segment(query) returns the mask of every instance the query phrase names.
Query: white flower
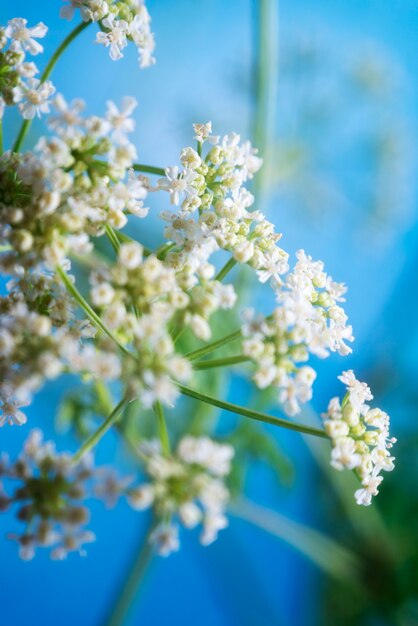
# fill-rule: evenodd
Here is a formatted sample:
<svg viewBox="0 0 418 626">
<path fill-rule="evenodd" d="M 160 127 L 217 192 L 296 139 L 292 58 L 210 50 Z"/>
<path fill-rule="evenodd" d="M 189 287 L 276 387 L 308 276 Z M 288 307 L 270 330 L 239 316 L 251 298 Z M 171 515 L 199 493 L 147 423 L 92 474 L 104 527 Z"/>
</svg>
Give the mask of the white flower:
<svg viewBox="0 0 418 626">
<path fill-rule="evenodd" d="M 102 20 L 102 24 L 105 29 L 105 32 L 98 32 L 96 35 L 96 42 L 110 48 L 110 56 L 112 60 L 120 60 L 123 56 L 122 51 L 127 45 L 127 37 L 129 33 L 129 24 L 124 20 L 116 19 L 114 15 L 110 14 L 109 16 Z"/>
<path fill-rule="evenodd" d="M 341 405 L 338 398 L 334 398 L 329 402 L 328 411 L 323 416 L 326 430 L 332 441 L 331 465 L 339 470 L 348 469 L 353 470 L 361 481 L 362 488 L 357 490 L 354 495 L 357 503 L 366 506 L 371 504 L 372 496 L 377 495 L 379 486 L 383 479 L 379 474 L 383 471 L 392 471 L 394 467 L 394 458 L 389 451 L 397 439 L 389 437 L 389 416 L 379 409 L 370 409 L 364 402 L 373 398 L 369 388 L 365 383 L 358 382 L 352 370 L 343 372 L 339 379 L 347 385 L 347 393 Z"/>
<path fill-rule="evenodd" d="M 46 34 L 48 30 L 47 26 L 41 22 L 33 27 L 27 27 L 27 20 L 22 18 L 14 18 L 8 22 L 8 25 L 5 30 L 5 36 L 13 40 L 13 47 L 16 51 L 25 50 L 31 54 L 36 55 L 43 52 L 43 46 L 36 41 L 35 38 L 43 38 Z"/>
<path fill-rule="evenodd" d="M 170 554 L 179 550 L 180 544 L 178 534 L 178 526 L 171 524 L 162 524 L 156 527 L 150 537 L 150 541 L 159 555 L 165 557 L 169 556 Z"/>
<path fill-rule="evenodd" d="M 136 11 L 138 11 L 129 25 L 129 33 L 138 50 L 139 64 L 141 68 L 149 67 L 155 63 L 155 58 L 153 57 L 153 53 L 155 46 L 154 37 L 150 27 L 150 16 L 145 6 L 142 2 L 137 4 Z"/>
<path fill-rule="evenodd" d="M 184 195 L 188 198 L 193 197 L 197 194 L 197 190 L 192 184 L 198 175 L 192 169 L 185 169 L 180 173 L 179 168 L 176 166 L 172 167 L 169 167 L 165 169 L 166 178 L 158 180 L 159 188 L 168 191 L 170 195 L 170 200 L 172 204 L 177 205 L 180 203 L 180 198 Z"/>
<path fill-rule="evenodd" d="M 361 462 L 361 456 L 356 451 L 356 445 L 354 440 L 347 436 L 345 437 L 338 437 L 336 441 L 335 446 L 332 451 L 331 458 L 331 464 L 335 469 L 342 470 L 345 468 L 352 469 L 359 466 Z"/>
<path fill-rule="evenodd" d="M 64 0 L 62 1 L 68 3 L 60 9 L 60 17 L 70 20 L 72 19 L 76 9 L 79 9 L 83 21 L 99 21 L 107 15 L 109 10 L 108 3 L 104 0 Z"/>
<path fill-rule="evenodd" d="M 197 526 L 200 522 L 202 518 L 202 513 L 198 506 L 193 502 L 188 502 L 181 505 L 179 509 L 179 516 L 181 520 L 185 527 L 191 529 Z"/>
<path fill-rule="evenodd" d="M 122 145 L 127 143 L 126 134 L 132 132 L 135 127 L 135 121 L 130 117 L 137 105 L 136 99 L 132 97 L 125 97 L 122 101 L 122 105 L 120 111 L 113 101 L 107 101 L 107 109 L 106 118 L 112 129 L 111 137 L 114 142 Z"/>
<path fill-rule="evenodd" d="M 153 486 L 150 484 L 145 484 L 138 487 L 129 490 L 128 495 L 128 502 L 133 509 L 138 510 L 145 510 L 152 506 L 154 500 L 155 494 Z"/>
<path fill-rule="evenodd" d="M 75 136 L 74 127 L 79 125 L 83 122 L 80 113 L 85 109 L 85 102 L 80 99 L 73 100 L 69 105 L 61 94 L 57 94 L 52 103 L 57 113 L 48 119 L 48 125 L 53 129 L 65 135 L 63 136 L 71 137 Z"/>
<path fill-rule="evenodd" d="M 138 243 L 134 241 L 128 243 L 122 244 L 119 250 L 118 255 L 118 259 L 124 266 L 130 270 L 137 268 L 141 264 L 143 257 L 143 247 Z"/>
<path fill-rule="evenodd" d="M 23 83 L 13 88 L 13 99 L 15 103 L 18 103 L 21 114 L 24 119 L 32 119 L 36 114 L 39 118 L 42 113 L 49 113 L 49 103 L 48 101 L 55 91 L 55 88 L 49 80 L 41 83 L 39 79 L 31 78 L 33 79 L 28 79 L 27 84 Z"/>
<path fill-rule="evenodd" d="M 212 131 L 212 124 L 209 120 L 209 122 L 205 124 L 193 124 L 193 129 L 195 133 L 195 138 L 198 142 L 202 143 L 208 140 L 212 143 L 216 144 L 220 137 L 215 137 L 211 135 Z"/>
</svg>

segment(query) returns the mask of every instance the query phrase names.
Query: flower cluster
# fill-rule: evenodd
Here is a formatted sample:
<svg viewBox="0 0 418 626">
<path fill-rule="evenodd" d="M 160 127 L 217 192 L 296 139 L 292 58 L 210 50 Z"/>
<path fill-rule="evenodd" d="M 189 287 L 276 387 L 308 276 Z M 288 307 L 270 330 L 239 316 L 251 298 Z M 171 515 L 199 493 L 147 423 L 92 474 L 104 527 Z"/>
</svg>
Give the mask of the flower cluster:
<svg viewBox="0 0 418 626">
<path fill-rule="evenodd" d="M 248 263 L 257 270 L 270 271 L 272 276 L 287 271 L 287 254 L 275 245 L 281 236 L 274 231 L 274 226 L 258 211 L 249 210 L 255 199 L 244 185 L 261 168 L 262 160 L 248 141 L 241 144 L 239 135 L 232 133 L 221 138 L 211 135 L 211 123 L 194 125 L 199 152 L 190 147 L 183 148 L 180 157 L 182 169 L 176 166 L 167 168 L 165 178 L 159 180 L 157 188 L 168 191 L 172 205 L 181 206 L 179 212 L 164 211 L 161 216 L 168 224 L 165 230 L 166 238 L 176 243 L 176 247 L 170 255 L 174 256 L 185 250 L 189 264 L 201 259 L 219 248 L 232 252 L 235 260 L 241 263 Z M 201 154 L 205 141 L 211 146 L 204 158 Z"/>
<path fill-rule="evenodd" d="M 263 163 L 256 150 L 233 132 L 223 137 L 213 135 L 211 123 L 194 125 L 196 148 L 186 147 L 180 153 L 181 167 L 158 168 L 136 164 L 137 150 L 129 138 L 134 129 L 135 98 L 125 97 L 120 107 L 108 101 L 105 116 L 83 115 L 85 104 L 81 99 L 68 103 L 61 94 L 55 97 L 49 122 L 50 134 L 40 139 L 32 152 L 18 152 L 31 118 L 49 111 L 52 83 L 34 78 L 38 70 L 24 55 L 43 52 L 37 40 L 47 33 L 44 24 L 29 28 L 25 19 L 15 18 L 0 30 L 0 118 L 6 105 L 17 105 L 25 119 L 13 150 L 0 154 L 0 269 L 11 278 L 0 300 L 0 426 L 27 422 L 22 409 L 45 382 L 67 372 L 94 383 L 94 397 L 87 411 L 102 414 L 112 395 L 102 382 L 112 380 L 123 398 L 81 450 L 91 448 L 117 420 L 132 399 L 139 399 L 142 408 L 153 408 L 160 427 L 161 445 L 152 439 L 133 449 L 144 465 L 147 483 L 131 487 L 131 477 L 119 478 L 114 471 L 94 470 L 88 462 L 79 462 L 80 455 L 57 454 L 52 443 L 43 443 L 40 431 L 32 432 L 17 463 L 0 462 L 0 509 L 19 503 L 18 518 L 27 524 L 22 536 L 15 536 L 23 558 L 32 558 L 37 546 L 50 546 L 52 558 L 62 558 L 94 537 L 83 528 L 89 517 L 83 503 L 87 481 L 94 478 L 94 493 L 112 506 L 123 493 L 135 510 L 152 508 L 158 523 L 150 538 L 159 554 L 167 555 L 179 548 L 179 523 L 188 528 L 202 525 L 201 544 L 208 545 L 227 524 L 225 512 L 229 497 L 226 481 L 234 452 L 232 446 L 184 433 L 172 453 L 162 406 L 174 407 L 180 393 L 226 409 L 229 404 L 183 385 L 192 379 L 194 358 L 197 370 L 250 361 L 255 365 L 254 382 L 260 388 L 275 387 L 284 410 L 294 416 L 311 397 L 316 372 L 307 362 L 312 355 L 323 359 L 334 351 L 345 357 L 351 352 L 352 330 L 342 305 L 346 288 L 325 273 L 323 264 L 299 250 L 295 267 L 290 271 L 288 254 L 277 244 L 282 237 L 260 211 L 253 208 L 254 198 L 247 187 Z M 354 470 L 363 484 L 355 494 L 358 504 L 369 504 L 382 479 L 380 471 L 393 469 L 388 415 L 367 405 L 371 391 L 349 371 L 340 378 L 349 389 L 341 405 L 334 397 L 325 416 L 325 428 L 332 441 L 332 466 Z M 120 59 L 129 40 L 138 47 L 141 67 L 152 64 L 154 43 L 148 12 L 142 0 L 66 0 L 61 14 L 70 20 L 77 9 L 86 25 L 94 21 L 100 28 L 95 41 L 109 48 L 111 59 Z M 235 308 L 238 299 L 233 285 L 222 282 L 236 262 L 250 267 L 261 283 L 270 283 L 278 305 L 269 317 L 247 312 L 241 329 L 201 346 L 211 338 L 214 313 Z M 163 192 L 175 209 L 162 212 L 165 242 L 152 251 L 122 232 L 130 217 L 145 218 L 149 212 L 144 203 L 149 192 Z M 242 355 L 199 361 L 206 355 L 233 340 L 241 340 Z M 91 285 L 87 296 L 74 283 L 69 259 L 82 265 Z M 272 417 L 234 405 L 233 411 L 271 423 Z M 231 254 L 227 264 L 216 273 L 216 254 L 220 249 Z M 102 235 L 108 238 L 110 255 L 96 244 Z M 155 183 L 138 172 L 166 174 Z M 21 483 L 9 496 L 3 488 L 15 481 Z M 70 34 L 54 58 L 54 63 L 71 38 Z M 305 432 L 310 428 L 293 423 L 292 428 Z"/>
<path fill-rule="evenodd" d="M 151 539 L 159 555 L 166 556 L 179 549 L 179 529 L 173 518 L 178 519 L 185 528 L 193 528 L 201 523 L 203 528 L 199 539 L 203 545 L 208 545 L 215 540 L 219 531 L 227 526 L 227 519 L 224 513 L 229 496 L 224 480 L 229 471 L 234 451 L 230 445 L 217 443 L 206 437 L 185 436 L 179 443 L 175 455 L 163 456 L 158 441 L 148 441 L 141 445 L 141 452 L 145 458 L 145 471 L 151 481 L 128 490 L 128 500 L 132 507 L 138 510 L 142 510 L 152 507 L 158 519 L 163 521 L 154 529 Z"/>
<path fill-rule="evenodd" d="M 327 357 L 331 351 L 344 356 L 350 353 L 351 349 L 344 341 L 353 341 L 352 328 L 347 323 L 347 317 L 343 309 L 338 303 L 342 301 L 346 289 L 343 284 L 334 282 L 324 271 L 322 262 L 315 262 L 301 250 L 297 252 L 297 262 L 293 271 L 280 281 L 273 281 L 279 305 L 268 318 L 261 315 L 255 317 L 251 312 L 242 328 L 244 354 L 252 359 L 258 367 L 253 378 L 258 387 L 263 389 L 272 385 L 279 388 L 279 399 L 288 415 L 294 415 L 300 411 L 300 404 L 309 401 L 312 396 L 312 386 L 317 374 L 312 367 L 305 365 L 299 368 L 298 363 L 307 361 L 310 353 L 322 358 Z"/>
<path fill-rule="evenodd" d="M 32 27 L 27 27 L 27 20 L 22 18 L 14 18 L 8 22 L 7 28 L 0 28 L 0 119 L 3 117 L 5 106 L 17 104 L 22 117 L 26 119 L 32 119 L 35 115 L 39 116 L 43 113 L 49 113 L 49 101 L 55 90 L 53 84 L 49 81 L 42 81 L 35 76 L 40 72 L 34 62 L 26 60 L 26 53 L 37 55 L 43 52 L 43 46 L 36 40 L 45 36 L 48 29 L 42 22 Z"/>
<path fill-rule="evenodd" d="M 373 399 L 371 392 L 367 384 L 357 380 L 352 370 L 343 373 L 339 378 L 346 386 L 347 392 L 341 404 L 337 396 L 332 398 L 329 404 L 327 413 L 323 415 L 325 427 L 332 441 L 331 465 L 336 469 L 341 471 L 345 469 L 353 470 L 360 480 L 362 486 L 355 493 L 355 499 L 358 504 L 367 506 L 371 504 L 372 497 L 378 494 L 378 488 L 383 479 L 381 471 L 392 471 L 394 467 L 394 458 L 389 451 L 397 440 L 389 435 L 389 416 L 379 409 L 372 409 L 365 403 Z"/>
<path fill-rule="evenodd" d="M 7 423 L 20 425 L 26 423 L 26 417 L 21 408 L 31 403 L 33 393 L 41 387 L 45 380 L 52 380 L 67 370 L 77 373 L 87 372 L 98 379 L 113 379 L 118 377 L 120 373 L 119 359 L 112 353 L 97 349 L 95 345 L 84 341 L 94 337 L 96 331 L 87 321 L 75 319 L 71 300 L 56 279 L 42 274 L 28 273 L 22 279 L 8 283 L 9 293 L 0 299 L 0 427 Z"/>
<path fill-rule="evenodd" d="M 101 44 L 109 48 L 110 58 L 114 60 L 120 60 L 123 56 L 122 50 L 128 45 L 128 41 L 132 41 L 138 50 L 139 64 L 142 69 L 156 63 L 153 54 L 155 46 L 154 38 L 150 25 L 151 19 L 143 0 L 62 0 L 66 3 L 61 10 L 61 17 L 71 20 L 76 9 L 80 10 L 81 17 L 86 22 L 99 22 L 100 30 L 96 36 L 96 43 Z"/>
<path fill-rule="evenodd" d="M 146 192 L 142 183 L 133 173 L 127 174 L 136 156 L 135 147 L 127 140 L 127 134 L 133 130 L 134 124 L 130 116 L 137 103 L 133 98 L 125 98 L 120 110 L 110 101 L 105 118 L 95 116 L 81 117 L 83 104 L 80 100 L 69 105 L 59 95 L 54 102 L 56 113 L 51 119 L 50 124 L 56 134 L 52 137 L 39 139 L 35 152 L 16 154 L 5 153 L 0 159 L 0 240 L 3 245 L 10 246 L 12 251 L 2 256 L 1 267 L 9 273 L 20 273 L 43 262 L 52 269 L 71 253 L 86 254 L 93 248 L 90 238 L 102 235 L 107 224 L 118 230 L 126 224 L 128 214 L 144 217 L 148 211 L 142 206 Z"/>
<path fill-rule="evenodd" d="M 31 431 L 25 443 L 20 457 L 13 463 L 4 456 L 0 461 L 0 478 L 4 485 L 10 485 L 10 496 L 3 487 L 0 493 L 0 510 L 6 510 L 14 504 L 18 504 L 17 518 L 26 525 L 22 534 L 10 534 L 10 538 L 18 542 L 20 557 L 25 560 L 33 559 L 37 548 L 45 547 L 51 549 L 50 555 L 52 559 L 64 559 L 69 552 L 76 551 L 84 555 L 83 545 L 95 540 L 95 535 L 84 527 L 89 519 L 89 511 L 82 503 L 86 499 L 88 484 L 95 475 L 91 457 L 86 457 L 77 464 L 73 463 L 72 456 L 66 453 L 57 453 L 53 442 L 43 442 L 42 432 L 36 429 Z"/>
</svg>

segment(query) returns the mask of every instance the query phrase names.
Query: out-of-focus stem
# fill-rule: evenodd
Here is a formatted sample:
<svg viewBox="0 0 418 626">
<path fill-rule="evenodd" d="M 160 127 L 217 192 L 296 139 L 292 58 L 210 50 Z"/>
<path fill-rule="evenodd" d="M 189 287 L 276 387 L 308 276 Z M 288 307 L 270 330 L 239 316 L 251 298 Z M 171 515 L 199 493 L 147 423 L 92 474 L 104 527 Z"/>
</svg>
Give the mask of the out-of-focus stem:
<svg viewBox="0 0 418 626">
<path fill-rule="evenodd" d="M 250 357 L 243 355 L 235 355 L 237 356 L 232 356 L 218 359 L 206 360 L 196 362 L 192 367 L 196 370 L 203 370 L 215 368 L 224 367 L 235 365 L 250 361 Z"/>
<path fill-rule="evenodd" d="M 254 30 L 253 81 L 254 86 L 253 109 L 251 124 L 251 137 L 253 145 L 257 148 L 264 161 L 263 167 L 255 174 L 252 189 L 258 210 L 263 210 L 266 192 L 269 185 L 269 173 L 271 169 L 271 140 L 275 134 L 275 127 L 276 105 L 278 78 L 278 50 L 279 0 L 257 0 L 254 2 L 255 8 Z M 232 257 L 221 269 L 215 278 L 222 281 L 238 262 Z"/>
<path fill-rule="evenodd" d="M 137 597 L 140 586 L 143 581 L 153 554 L 153 548 L 150 539 L 154 526 L 152 522 L 146 533 L 145 537 L 141 537 L 138 550 L 132 564 L 128 577 L 123 583 L 120 593 L 111 611 L 110 617 L 104 621 L 103 626 L 122 626 L 125 622 L 128 613 L 134 601 Z"/>
<path fill-rule="evenodd" d="M 107 418 L 99 427 L 82 445 L 73 457 L 73 462 L 75 463 L 79 462 L 84 455 L 94 447 L 95 447 L 100 440 L 106 433 L 116 422 L 127 405 L 129 401 L 125 396 L 115 407 Z"/>
<path fill-rule="evenodd" d="M 154 405 L 154 412 L 157 418 L 159 434 L 160 439 L 163 452 L 165 456 L 170 456 L 170 444 L 168 432 L 164 414 L 163 408 L 160 402 L 156 402 Z"/>
<path fill-rule="evenodd" d="M 251 129 L 251 134 L 253 145 L 258 148 L 260 156 L 264 159 L 264 165 L 254 176 L 253 192 L 256 199 L 257 206 L 260 210 L 264 209 L 266 191 L 269 185 L 270 171 L 271 144 L 275 134 L 277 90 L 278 86 L 279 34 L 279 0 L 257 0 L 255 4 L 254 55 L 253 75 L 254 79 L 254 90 L 253 111 Z"/>
</svg>

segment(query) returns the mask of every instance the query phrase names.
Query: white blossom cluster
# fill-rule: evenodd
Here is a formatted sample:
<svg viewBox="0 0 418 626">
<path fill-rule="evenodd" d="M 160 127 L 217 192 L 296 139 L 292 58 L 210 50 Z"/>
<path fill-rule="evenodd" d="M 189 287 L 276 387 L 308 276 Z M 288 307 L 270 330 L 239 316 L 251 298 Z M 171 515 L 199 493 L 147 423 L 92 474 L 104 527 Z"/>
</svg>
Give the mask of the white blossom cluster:
<svg viewBox="0 0 418 626">
<path fill-rule="evenodd" d="M 143 0 L 63 0 L 65 4 L 60 11 L 61 17 L 70 20 L 74 17 L 75 10 L 79 9 L 82 19 L 86 22 L 98 22 L 100 29 L 96 36 L 96 43 L 101 44 L 108 48 L 111 60 L 120 60 L 123 56 L 123 51 L 130 40 L 137 48 L 140 68 L 144 68 L 156 63 L 153 54 L 155 46 L 154 38 L 150 25 L 151 19 Z"/>
<path fill-rule="evenodd" d="M 331 398 L 327 412 L 323 416 L 325 427 L 332 441 L 331 465 L 336 469 L 341 471 L 345 469 L 353 470 L 361 482 L 361 487 L 354 493 L 357 504 L 367 506 L 371 504 L 372 497 L 378 494 L 378 488 L 383 479 L 381 471 L 392 471 L 394 467 L 394 459 L 390 451 L 396 439 L 389 436 L 389 416 L 379 409 L 371 409 L 367 403 L 374 398 L 367 384 L 357 380 L 352 370 L 343 373 L 339 378 L 346 386 L 347 392 L 341 404 L 338 397 Z"/>
<path fill-rule="evenodd" d="M 172 205 L 181 206 L 178 212 L 164 211 L 161 216 L 168 224 L 165 230 L 166 238 L 176 243 L 176 247 L 168 256 L 176 262 L 198 263 L 218 248 L 230 251 L 237 262 L 248 263 L 256 269 L 275 276 L 287 271 L 287 254 L 276 245 L 281 236 L 275 232 L 274 225 L 267 221 L 259 211 L 249 210 L 255 199 L 244 186 L 262 166 L 262 160 L 248 141 L 241 144 L 239 135 L 232 133 L 221 138 L 211 134 L 212 128 L 210 122 L 206 124 L 195 124 L 194 129 L 200 152 L 206 142 L 210 145 L 205 158 L 191 147 L 183 148 L 180 157 L 182 168 L 175 166 L 166 169 L 166 177 L 159 180 L 157 188 L 168 191 Z"/>
<path fill-rule="evenodd" d="M 79 375 L 83 380 L 114 381 L 123 398 L 108 418 L 115 419 L 131 399 L 139 399 L 142 407 L 162 411 L 161 405 L 174 407 L 180 392 L 199 398 L 205 395 L 179 385 L 193 379 L 193 359 L 223 345 L 221 338 L 210 347 L 187 352 L 179 338 L 187 330 L 187 341 L 209 342 L 213 314 L 236 307 L 237 295 L 233 285 L 221 282 L 236 262 L 250 266 L 262 284 L 269 281 L 278 305 L 269 317 L 246 311 L 242 328 L 231 336 L 241 340 L 242 353 L 231 361 L 251 360 L 255 366 L 254 381 L 259 388 L 277 387 L 279 402 L 291 417 L 311 398 L 316 372 L 307 362 L 312 355 L 323 359 L 334 351 L 345 357 L 351 352 L 352 330 L 342 305 L 346 288 L 325 273 L 323 264 L 299 250 L 294 270 L 289 270 L 289 256 L 278 244 L 281 236 L 259 210 L 253 210 L 254 198 L 246 186 L 263 164 L 255 149 L 233 132 L 223 137 L 212 135 L 211 123 L 194 125 L 196 148 L 186 147 L 180 153 L 181 167 L 168 167 L 156 184 L 133 170 L 157 172 L 161 169 L 135 164 L 138 152 L 128 137 L 134 129 L 135 98 L 125 97 L 120 107 L 109 101 L 104 117 L 83 114 L 85 103 L 79 99 L 69 103 L 59 94 L 51 101 L 53 85 L 34 78 L 39 70 L 24 55 L 43 52 L 38 41 L 48 29 L 41 23 L 31 29 L 23 18 L 12 19 L 0 32 L 0 119 L 6 105 L 17 105 L 26 120 L 15 146 L 19 146 L 31 119 L 54 108 L 48 123 L 51 132 L 29 152 L 4 152 L 0 157 L 0 270 L 12 277 L 0 299 L 0 426 L 27 422 L 23 410 L 44 382 L 67 372 Z M 0 509 L 19 503 L 18 517 L 28 525 L 18 540 L 22 557 L 31 559 L 37 546 L 52 547 L 51 557 L 61 559 L 95 537 L 83 527 L 89 515 L 81 503 L 85 495 L 84 482 L 95 478 L 94 492 L 112 506 L 123 493 L 136 510 L 151 508 L 159 522 L 151 537 L 158 553 L 166 556 L 179 548 L 179 523 L 188 528 L 202 526 L 200 541 L 207 546 L 227 524 L 225 510 L 229 497 L 226 481 L 234 451 L 230 445 L 217 443 L 206 437 L 183 436 L 174 452 L 154 441 L 146 441 L 137 452 L 143 460 L 148 481 L 132 488 L 130 478 L 121 478 L 56 452 L 52 443 L 43 443 L 40 431 L 32 432 L 17 463 L 0 462 L 0 478 L 5 484 L 17 479 L 22 484 L 10 495 L 0 494 Z M 382 479 L 380 471 L 393 469 L 388 415 L 365 404 L 372 398 L 369 388 L 348 371 L 341 378 L 349 390 L 341 405 L 334 397 L 325 416 L 325 428 L 332 441 L 332 466 L 354 470 L 363 485 L 355 494 L 358 504 L 369 504 Z M 98 23 L 97 42 L 109 47 L 111 59 L 120 59 L 129 40 L 138 47 L 142 68 L 153 63 L 154 42 L 148 12 L 142 0 L 66 0 L 61 14 L 70 20 L 78 9 L 84 21 Z M 149 211 L 144 202 L 149 191 L 166 193 L 175 209 L 161 213 L 166 242 L 153 252 L 120 231 L 132 216 L 145 219 Z M 80 292 L 68 272 L 73 258 L 89 269 L 89 295 Z M 106 235 L 112 245 L 112 257 L 97 255 L 96 238 Z M 215 255 L 221 249 L 231 254 L 229 263 L 217 274 Z M 220 358 L 200 368 L 227 365 Z M 209 404 L 219 405 L 214 398 L 205 397 Z"/>
<path fill-rule="evenodd" d="M 0 510 L 6 510 L 10 507 L 18 505 L 17 518 L 26 525 L 21 534 L 10 534 L 9 538 L 18 542 L 20 558 L 30 561 L 35 555 L 37 548 L 50 548 L 50 558 L 57 560 L 65 559 L 68 553 L 75 551 L 84 556 L 83 545 L 95 540 L 95 534 L 84 527 L 89 520 L 89 510 L 82 504 L 89 494 L 89 484 L 95 477 L 96 471 L 93 466 L 91 457 L 85 457 L 75 465 L 71 454 L 56 452 L 54 442 L 44 442 L 41 431 L 37 429 L 31 431 L 17 460 L 12 463 L 5 455 L 0 460 Z"/>
<path fill-rule="evenodd" d="M 0 120 L 3 116 L 6 105 L 17 105 L 23 119 L 31 119 L 36 116 L 49 112 L 50 98 L 56 90 L 50 80 L 42 82 L 36 77 L 39 71 L 34 62 L 26 59 L 27 53 L 33 56 L 43 53 L 43 46 L 36 40 L 45 36 L 48 29 L 42 22 L 33 27 L 29 27 L 25 18 L 14 18 L 8 22 L 7 26 L 0 29 Z"/>
<path fill-rule="evenodd" d="M 253 379 L 258 387 L 263 389 L 272 385 L 279 388 L 279 400 L 287 414 L 294 415 L 300 411 L 300 403 L 305 403 L 312 398 L 312 385 L 316 377 L 316 372 L 312 367 L 305 365 L 300 367 L 297 363 L 306 362 L 312 354 L 324 359 L 330 352 L 337 352 L 343 356 L 348 355 L 352 349 L 344 341 L 353 341 L 352 328 L 347 323 L 347 317 L 343 309 L 338 303 L 342 301 L 346 289 L 344 284 L 334 282 L 324 271 L 322 262 L 314 261 L 301 250 L 297 254 L 297 262 L 293 271 L 280 281 L 274 280 L 273 284 L 279 305 L 270 317 L 249 313 L 242 329 L 244 354 L 256 363 L 257 369 Z"/>
<path fill-rule="evenodd" d="M 229 524 L 224 512 L 229 498 L 229 493 L 224 483 L 224 479 L 229 474 L 234 451 L 230 445 L 218 443 L 207 437 L 194 437 L 187 435 L 180 440 L 175 453 L 169 456 L 164 456 L 157 440 L 143 442 L 140 449 L 145 459 L 145 470 L 149 478 L 149 482 L 129 489 L 127 493 L 129 503 L 134 509 L 143 510 L 152 507 L 157 517 L 161 522 L 154 530 L 151 539 L 158 554 L 166 556 L 180 548 L 178 520 L 185 528 L 190 529 L 202 524 L 200 542 L 204 545 L 208 545 L 216 539 L 219 531 Z"/>
<path fill-rule="evenodd" d="M 22 279 L 9 282 L 7 295 L 0 298 L 0 427 L 7 423 L 21 425 L 26 423 L 26 416 L 21 409 L 31 403 L 33 395 L 46 381 L 57 377 L 67 371 L 81 374 L 85 372 L 98 379 L 112 380 L 120 375 L 120 361 L 112 352 L 100 350 L 89 340 L 96 332 L 87 321 L 75 319 L 72 304 L 63 287 L 52 277 L 35 273 L 27 273 Z"/>
<path fill-rule="evenodd" d="M 125 98 L 119 110 L 113 102 L 108 103 L 106 117 L 91 116 L 84 118 L 80 115 L 84 105 L 80 100 L 68 105 L 61 95 L 54 102 L 56 112 L 49 122 L 56 135 L 41 138 L 34 152 L 4 154 L 0 159 L 0 243 L 11 248 L 9 253 L 2 255 L 1 266 L 7 273 L 18 274 L 41 263 L 53 269 L 71 253 L 85 254 L 92 250 L 91 238 L 103 235 L 106 224 L 120 230 L 127 222 L 128 213 L 142 218 L 148 213 L 143 204 L 146 192 L 140 180 L 129 170 L 136 156 L 136 148 L 127 140 L 127 134 L 135 128 L 131 114 L 136 105 L 134 98 Z"/>
</svg>

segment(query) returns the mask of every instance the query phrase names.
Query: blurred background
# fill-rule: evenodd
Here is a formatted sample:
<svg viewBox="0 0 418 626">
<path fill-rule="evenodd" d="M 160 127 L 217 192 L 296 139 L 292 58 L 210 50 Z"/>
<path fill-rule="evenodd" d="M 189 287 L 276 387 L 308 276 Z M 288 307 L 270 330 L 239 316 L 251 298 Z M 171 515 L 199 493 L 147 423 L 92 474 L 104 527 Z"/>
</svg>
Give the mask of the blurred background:
<svg viewBox="0 0 418 626">
<path fill-rule="evenodd" d="M 191 123 L 211 120 L 216 135 L 234 130 L 260 147 L 266 159 L 258 204 L 283 234 L 282 246 L 293 255 L 299 247 L 323 261 L 331 276 L 349 285 L 346 307 L 356 338 L 353 356 L 313 363 L 319 374 L 312 405 L 301 418 L 309 420 L 326 408 L 329 398 L 342 392 L 336 377 L 343 369 L 353 368 L 372 387 L 376 405 L 391 414 L 393 434 L 398 437 L 396 470 L 386 478 L 372 507 L 361 509 L 354 504 L 352 478 L 330 470 L 328 445 L 268 428 L 269 439 L 260 441 L 225 415 L 218 416 L 221 430 L 233 427 L 238 446 L 247 444 L 245 471 L 234 479 L 245 486 L 245 499 L 234 506 L 230 526 L 211 547 L 201 548 L 195 532 L 182 533 L 182 550 L 168 559 L 154 558 L 126 625 L 274 626 L 418 626 L 418 288 L 418 213 L 416 178 L 418 55 L 418 7 L 415 0 L 318 0 L 315 5 L 299 0 L 277 2 L 272 0 L 178 0 L 174 3 L 148 0 L 156 42 L 156 66 L 139 72 L 134 47 L 127 47 L 124 60 L 113 63 L 104 49 L 93 44 L 95 28 L 87 29 L 62 58 L 51 79 L 66 98 L 85 97 L 89 113 L 103 114 L 108 98 L 118 102 L 125 94 L 137 97 L 135 141 L 141 163 L 163 166 L 177 163 L 180 148 L 192 142 Z M 0 548 L 3 565 L 0 573 L 1 625 L 24 626 L 35 624 L 94 626 L 104 624 L 144 534 L 144 517 L 122 504 L 110 512 L 93 502 L 91 527 L 98 537 L 84 559 L 75 556 L 55 564 L 42 552 L 30 563 L 20 562 L 15 545 L 4 538 L 16 523 L 11 512 L 0 517 Z M 17 15 L 50 26 L 40 67 L 73 26 L 58 18 L 60 1 L 1 0 L 0 24 Z M 52 435 L 56 427 L 56 409 L 63 391 L 70 391 L 73 380 L 51 384 L 39 394 L 30 414 L 30 423 Z M 244 376 L 237 372 L 220 384 L 228 399 L 279 412 L 272 397 L 255 395 Z M 127 472 L 131 465 L 110 435 L 98 450 L 98 462 L 116 461 Z M 1 448 L 17 454 L 28 429 L 3 428 Z M 244 275 L 243 286 L 266 312 L 272 308 L 272 300 Z M 141 240 L 151 245 L 161 243 L 154 218 L 139 224 Z M 73 433 L 64 431 L 62 414 L 57 446 L 63 450 L 77 447 Z M 6 122 L 6 146 L 17 131 L 19 120 L 9 113 Z M 269 55 L 266 75 L 259 76 L 260 49 Z M 42 121 L 35 121 L 27 145 L 44 132 Z M 152 213 L 156 216 L 164 201 L 151 198 Z M 260 31 L 263 9 L 266 27 Z"/>
</svg>

